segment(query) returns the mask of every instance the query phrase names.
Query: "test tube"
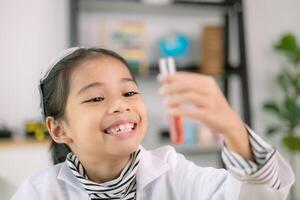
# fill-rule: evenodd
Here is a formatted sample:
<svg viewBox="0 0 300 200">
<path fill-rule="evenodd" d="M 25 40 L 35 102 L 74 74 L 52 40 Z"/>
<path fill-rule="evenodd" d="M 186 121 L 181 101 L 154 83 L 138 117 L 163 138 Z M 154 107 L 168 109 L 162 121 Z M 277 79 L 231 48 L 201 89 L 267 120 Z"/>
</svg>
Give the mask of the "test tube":
<svg viewBox="0 0 300 200">
<path fill-rule="evenodd" d="M 184 134 L 183 121 L 181 116 L 174 116 L 170 115 L 168 116 L 169 120 L 169 129 L 171 142 L 174 144 L 182 144 L 184 141 Z M 160 72 L 162 75 L 167 74 L 173 74 L 176 72 L 176 68 L 174 60 L 172 57 L 169 57 L 165 58 L 161 58 L 159 61 L 159 66 Z M 179 106 L 181 105 L 177 105 L 175 106 Z"/>
</svg>

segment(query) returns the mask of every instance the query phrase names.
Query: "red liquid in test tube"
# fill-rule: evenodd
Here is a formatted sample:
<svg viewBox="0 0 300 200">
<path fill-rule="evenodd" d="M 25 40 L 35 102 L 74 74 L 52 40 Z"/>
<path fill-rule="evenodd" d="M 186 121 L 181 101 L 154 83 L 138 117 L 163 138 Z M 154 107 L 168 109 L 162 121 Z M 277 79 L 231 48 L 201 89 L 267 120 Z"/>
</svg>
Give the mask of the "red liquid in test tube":
<svg viewBox="0 0 300 200">
<path fill-rule="evenodd" d="M 183 122 L 182 117 L 178 116 L 174 116 L 170 115 L 169 118 L 169 126 L 171 142 L 174 144 L 182 144 L 184 141 L 184 133 Z M 166 58 L 161 58 L 159 62 L 159 67 L 161 75 L 162 74 L 172 74 L 176 72 L 176 69 L 174 59 L 170 57 Z"/>
</svg>

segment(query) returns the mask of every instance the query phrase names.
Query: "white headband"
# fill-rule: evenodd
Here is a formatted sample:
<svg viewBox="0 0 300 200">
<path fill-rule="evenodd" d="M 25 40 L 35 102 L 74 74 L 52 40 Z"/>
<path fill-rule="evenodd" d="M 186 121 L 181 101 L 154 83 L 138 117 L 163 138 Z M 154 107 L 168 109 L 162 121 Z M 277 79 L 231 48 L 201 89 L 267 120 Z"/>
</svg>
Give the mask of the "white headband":
<svg viewBox="0 0 300 200">
<path fill-rule="evenodd" d="M 54 58 L 53 58 L 47 66 L 43 71 L 41 74 L 40 81 L 41 84 L 48 76 L 52 70 L 61 60 L 70 55 L 79 49 L 83 48 L 81 47 L 71 47 L 73 48 L 69 48 L 62 51 Z"/>
</svg>

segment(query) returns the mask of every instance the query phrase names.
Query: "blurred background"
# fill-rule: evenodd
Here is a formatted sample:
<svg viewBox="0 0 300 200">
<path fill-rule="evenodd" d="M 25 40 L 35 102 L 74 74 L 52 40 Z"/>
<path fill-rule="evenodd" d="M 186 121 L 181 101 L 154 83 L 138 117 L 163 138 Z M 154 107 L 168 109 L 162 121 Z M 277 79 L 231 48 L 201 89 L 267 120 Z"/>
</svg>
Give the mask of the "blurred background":
<svg viewBox="0 0 300 200">
<path fill-rule="evenodd" d="M 296 181 L 289 199 L 300 199 L 300 173 L 296 170 L 299 166 L 300 141 L 299 137 L 300 111 L 300 44 L 300 31 L 299 20 L 300 0 L 227 0 L 221 1 L 211 0 L 42 0 L 17 1 L 13 0 L 0 0 L 0 139 L 0 199 L 9 199 L 26 177 L 52 164 L 49 155 L 49 141 L 46 130 L 42 122 L 39 104 L 38 83 L 41 72 L 59 51 L 72 46 L 100 46 L 115 50 L 127 59 L 143 93 L 149 114 L 149 129 L 143 145 L 149 148 L 154 148 L 169 143 L 168 124 L 166 113 L 157 92 L 159 85 L 156 80 L 159 57 L 174 56 L 178 70 L 183 70 L 212 75 L 216 79 L 233 108 L 237 111 L 246 123 L 278 149 L 291 164 L 296 174 Z M 221 168 L 220 151 L 220 138 L 214 135 L 204 126 L 191 120 L 185 119 L 184 126 L 186 137 L 183 145 L 174 145 L 178 152 L 182 153 L 189 159 L 200 165 Z"/>
</svg>

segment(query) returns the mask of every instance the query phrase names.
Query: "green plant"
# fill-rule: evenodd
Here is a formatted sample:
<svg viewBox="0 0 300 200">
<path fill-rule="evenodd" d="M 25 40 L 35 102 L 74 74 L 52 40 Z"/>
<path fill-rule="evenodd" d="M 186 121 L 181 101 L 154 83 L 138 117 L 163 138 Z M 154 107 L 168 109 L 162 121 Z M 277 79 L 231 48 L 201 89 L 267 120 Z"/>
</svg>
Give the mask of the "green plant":
<svg viewBox="0 0 300 200">
<path fill-rule="evenodd" d="M 279 71 L 276 77 L 275 82 L 279 89 L 279 97 L 275 99 L 267 101 L 263 104 L 263 109 L 276 116 L 277 120 L 276 124 L 272 124 L 267 128 L 267 132 L 269 135 L 273 135 L 276 133 L 280 133 L 284 134 L 282 140 L 283 145 L 293 152 L 300 151 L 300 138 L 298 133 L 300 129 L 300 65 L 299 67 L 300 59 L 300 46 L 298 46 L 296 37 L 292 34 L 286 34 L 275 44 L 274 49 L 279 52 L 287 58 L 287 63 Z"/>
</svg>

